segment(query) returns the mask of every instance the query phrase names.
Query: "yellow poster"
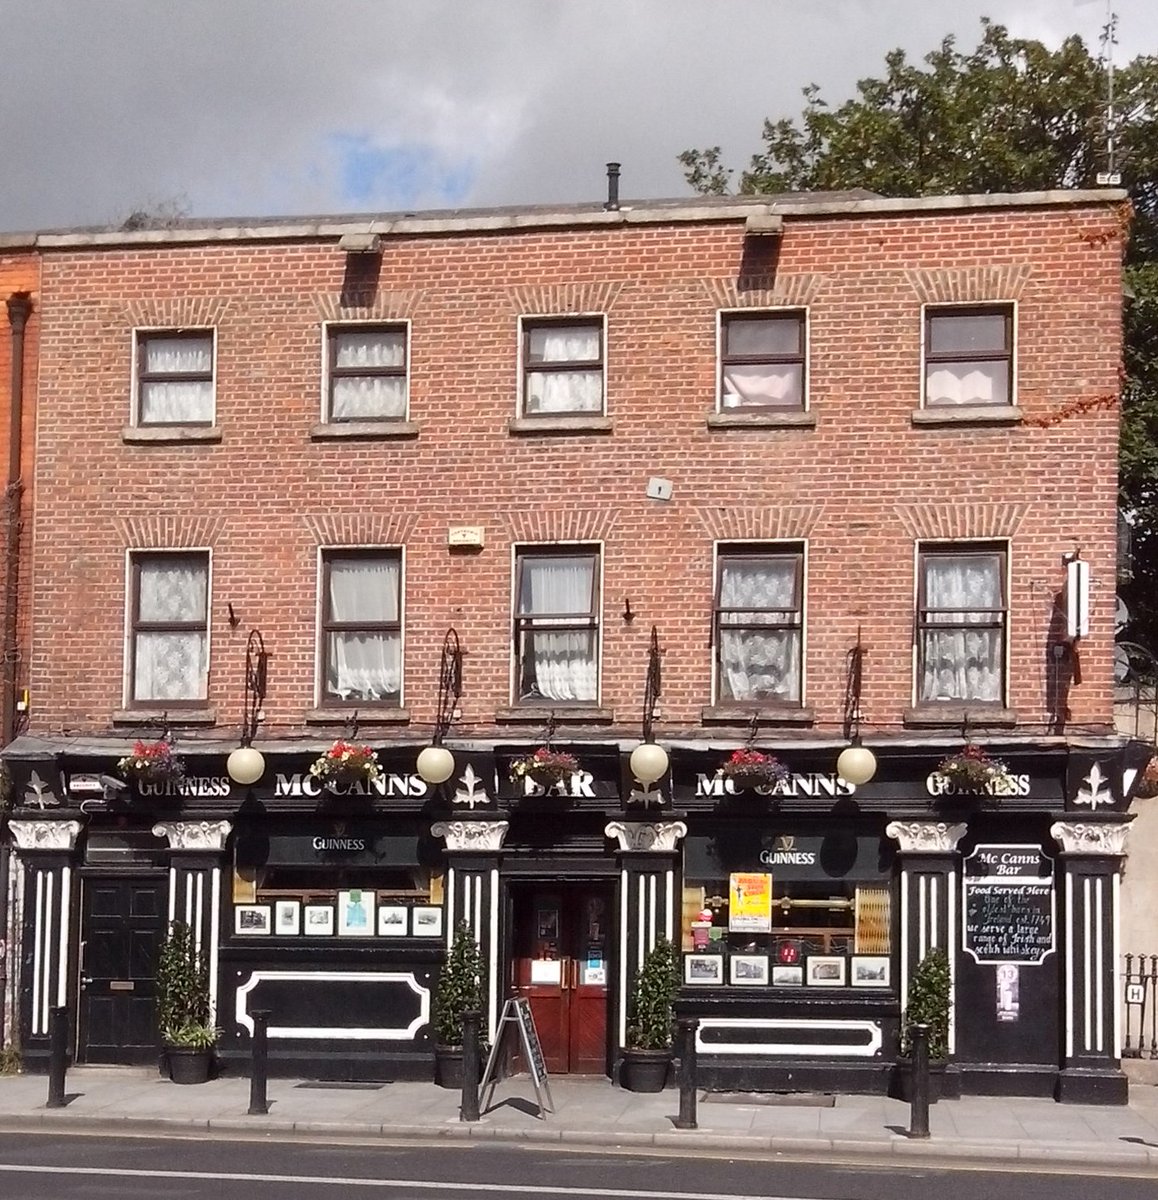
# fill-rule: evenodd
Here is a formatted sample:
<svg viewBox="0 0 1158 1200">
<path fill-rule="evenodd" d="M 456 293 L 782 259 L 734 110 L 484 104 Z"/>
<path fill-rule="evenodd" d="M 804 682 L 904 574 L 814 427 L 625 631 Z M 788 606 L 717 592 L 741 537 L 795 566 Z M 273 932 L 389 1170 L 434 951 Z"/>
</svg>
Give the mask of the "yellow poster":
<svg viewBox="0 0 1158 1200">
<path fill-rule="evenodd" d="M 728 927 L 730 932 L 757 932 L 766 933 L 771 931 L 772 899 L 772 874 L 732 873 L 730 877 L 729 887 L 730 897 Z"/>
</svg>

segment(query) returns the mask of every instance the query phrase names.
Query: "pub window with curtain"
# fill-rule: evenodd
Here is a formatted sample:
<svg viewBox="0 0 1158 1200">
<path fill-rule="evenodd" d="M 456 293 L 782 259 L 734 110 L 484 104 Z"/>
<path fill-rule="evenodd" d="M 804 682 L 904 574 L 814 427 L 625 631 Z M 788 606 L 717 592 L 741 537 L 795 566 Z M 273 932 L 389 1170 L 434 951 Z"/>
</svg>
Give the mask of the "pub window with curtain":
<svg viewBox="0 0 1158 1200">
<path fill-rule="evenodd" d="M 140 331 L 136 332 L 136 390 L 135 419 L 138 426 L 212 426 L 214 418 L 215 341 L 214 330 Z"/>
<path fill-rule="evenodd" d="M 407 329 L 405 325 L 355 326 L 332 326 L 327 326 L 327 405 L 326 420 L 332 423 L 360 421 L 401 421 L 407 416 L 408 381 Z"/>
<path fill-rule="evenodd" d="M 599 638 L 599 552 L 594 548 L 519 549 L 516 560 L 516 606 L 514 637 L 516 652 L 516 699 L 522 703 L 596 703 L 598 696 Z"/>
<path fill-rule="evenodd" d="M 402 662 L 401 580 L 402 560 L 400 551 L 361 550 L 357 551 L 326 551 L 322 559 L 322 703 L 341 706 L 398 706 L 401 702 Z"/>
<path fill-rule="evenodd" d="M 795 312 L 750 312 L 721 314 L 720 347 L 720 410 L 753 409 L 802 410 L 805 404 L 805 313 Z"/>
<path fill-rule="evenodd" d="M 158 552 L 134 554 L 131 560 L 130 702 L 144 705 L 163 704 L 169 707 L 194 707 L 207 703 L 209 553 Z"/>
<path fill-rule="evenodd" d="M 802 697 L 803 603 L 803 549 L 798 547 L 721 546 L 718 553 L 715 605 L 716 703 L 760 706 L 801 705 Z"/>
<path fill-rule="evenodd" d="M 930 307 L 925 310 L 925 404 L 929 407 L 948 407 L 969 405 L 1006 406 L 1013 404 L 1013 310 L 1011 305 Z"/>
<path fill-rule="evenodd" d="M 604 415 L 604 323 L 602 318 L 570 318 L 564 321 L 524 321 L 522 327 L 522 375 L 523 379 L 522 416 L 529 417 L 567 415 Z"/>
</svg>

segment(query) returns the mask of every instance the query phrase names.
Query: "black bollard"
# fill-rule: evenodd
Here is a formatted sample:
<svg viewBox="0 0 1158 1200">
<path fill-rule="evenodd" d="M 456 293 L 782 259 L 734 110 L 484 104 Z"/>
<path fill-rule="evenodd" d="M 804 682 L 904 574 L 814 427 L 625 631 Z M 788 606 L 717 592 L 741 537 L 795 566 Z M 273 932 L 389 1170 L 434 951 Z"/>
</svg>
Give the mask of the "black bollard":
<svg viewBox="0 0 1158 1200">
<path fill-rule="evenodd" d="M 930 1083 L 929 1076 L 929 1024 L 915 1023 L 909 1026 L 911 1045 L 911 1105 L 909 1138 L 922 1139 L 930 1137 L 929 1116 Z"/>
<path fill-rule="evenodd" d="M 49 1035 L 50 1045 L 48 1098 L 46 1108 L 61 1108 L 65 1106 L 65 1082 L 67 1065 L 68 1011 L 64 1006 L 53 1006 L 49 1012 Z"/>
<path fill-rule="evenodd" d="M 698 1128 L 697 1115 L 697 1059 L 696 1036 L 700 1019 L 693 1017 L 680 1017 L 677 1022 L 679 1033 L 681 1049 L 679 1079 L 679 1113 L 675 1121 L 675 1128 L 693 1130 Z"/>
<path fill-rule="evenodd" d="M 267 1094 L 268 1070 L 268 1058 L 267 1035 L 270 1010 L 255 1010 L 250 1014 L 253 1022 L 250 1101 L 247 1115 L 268 1115 L 269 1105 Z"/>
<path fill-rule="evenodd" d="M 479 1088 L 481 1063 L 480 1030 L 482 1013 L 476 1010 L 463 1012 L 463 1041 L 462 1084 L 460 1120 L 464 1122 L 477 1122 L 480 1118 L 480 1107 Z"/>
</svg>

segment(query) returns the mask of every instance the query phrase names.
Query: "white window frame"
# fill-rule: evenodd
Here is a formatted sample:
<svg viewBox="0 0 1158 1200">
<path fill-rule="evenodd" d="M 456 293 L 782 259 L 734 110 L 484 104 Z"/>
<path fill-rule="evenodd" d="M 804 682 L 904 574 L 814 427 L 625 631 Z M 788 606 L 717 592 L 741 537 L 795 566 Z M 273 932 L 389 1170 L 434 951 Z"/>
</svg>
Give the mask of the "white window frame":
<svg viewBox="0 0 1158 1200">
<path fill-rule="evenodd" d="M 218 422 L 216 406 L 218 371 L 218 331 L 216 326 L 203 326 L 199 325 L 181 326 L 161 325 L 135 327 L 132 331 L 132 360 L 130 414 L 132 427 L 142 429 L 187 428 L 194 429 L 214 428 Z M 140 415 L 140 364 L 142 340 L 155 336 L 184 335 L 209 334 L 212 344 L 211 414 L 208 423 L 198 422 L 194 423 L 182 422 L 169 423 L 157 422 L 142 423 Z"/>
<path fill-rule="evenodd" d="M 326 696 L 324 676 L 325 654 L 323 649 L 324 621 L 325 556 L 330 555 L 374 553 L 399 555 L 400 567 L 399 575 L 400 667 L 399 701 L 397 705 L 375 704 L 371 702 L 358 702 L 368 710 L 389 712 L 404 709 L 406 698 L 406 649 L 407 627 L 406 600 L 407 570 L 406 547 L 399 543 L 376 543 L 332 544 L 318 545 L 316 554 L 315 621 L 314 704 L 317 709 L 353 709 L 359 705 L 339 705 Z"/>
<path fill-rule="evenodd" d="M 521 420 L 548 422 L 560 418 L 598 419 L 610 416 L 608 389 L 609 350 L 607 313 L 601 312 L 579 312 L 575 313 L 554 313 L 520 314 L 518 320 L 516 343 L 516 417 Z M 598 321 L 601 326 L 602 372 L 602 407 L 600 411 L 572 411 L 528 414 L 525 410 L 525 343 L 528 326 L 578 324 L 593 324 Z"/>
<path fill-rule="evenodd" d="M 710 660 L 710 704 L 714 707 L 720 704 L 716 664 L 719 651 L 717 625 L 715 617 L 715 600 L 722 547 L 725 555 L 733 548 L 749 551 L 755 556 L 764 549 L 770 554 L 798 553 L 802 556 L 801 575 L 801 655 L 800 674 L 801 680 L 799 704 L 752 704 L 753 711 L 774 714 L 778 711 L 793 712 L 806 708 L 808 691 L 808 673 L 809 543 L 805 538 L 757 539 L 730 538 L 713 541 L 709 604 L 710 636 L 709 642 Z"/>
<path fill-rule="evenodd" d="M 372 423 L 386 426 L 409 422 L 410 416 L 412 361 L 412 321 L 408 318 L 387 318 L 379 320 L 328 320 L 322 322 L 321 353 L 320 422 L 325 425 L 341 426 L 353 423 Z M 355 331 L 359 329 L 401 329 L 405 337 L 405 405 L 402 417 L 359 417 L 353 422 L 333 420 L 330 410 L 330 338 L 332 332 Z"/>
<path fill-rule="evenodd" d="M 153 547 L 138 546 L 125 549 L 123 606 L 124 610 L 122 693 L 122 706 L 129 711 L 150 711 L 163 708 L 170 701 L 158 700 L 139 701 L 134 698 L 134 669 L 135 665 L 133 616 L 136 600 L 134 592 L 134 558 L 147 557 L 158 557 L 165 554 L 187 557 L 198 555 L 207 555 L 206 630 L 206 697 L 204 701 L 181 702 L 180 711 L 199 711 L 210 706 L 212 666 L 212 632 L 214 556 L 212 546 Z"/>
<path fill-rule="evenodd" d="M 808 305 L 778 305 L 774 306 L 751 306 L 724 308 L 716 311 L 715 392 L 715 412 L 720 413 L 751 413 L 768 414 L 810 411 L 811 363 L 811 311 Z M 799 313 L 803 319 L 803 358 L 802 407 L 772 406 L 741 406 L 729 409 L 723 405 L 723 332 L 727 317 L 737 316 L 757 318 L 761 316 L 781 316 Z"/>
<path fill-rule="evenodd" d="M 1010 309 L 1010 397 L 1007 405 L 994 404 L 961 406 L 972 410 L 980 407 L 996 413 L 1006 412 L 1017 407 L 1019 375 L 1019 304 L 1015 299 L 994 299 L 942 302 L 923 302 L 920 309 L 919 343 L 920 347 L 919 384 L 920 408 L 925 411 L 950 414 L 954 411 L 954 406 L 945 404 L 930 406 L 927 401 L 927 336 L 929 311 L 941 312 L 953 309 Z"/>
<path fill-rule="evenodd" d="M 981 709 L 995 706 L 993 701 L 923 701 L 919 700 L 920 638 L 920 601 L 921 593 L 920 560 L 922 552 L 928 553 L 927 546 L 952 553 L 953 547 L 970 548 L 990 547 L 1005 553 L 1004 592 L 1003 598 L 1007 615 L 1003 635 L 1003 656 L 1004 666 L 1000 707 L 1008 709 L 1010 702 L 1012 628 L 1014 617 L 1012 601 L 1013 593 L 1013 553 L 1012 540 L 1007 537 L 968 537 L 964 538 L 929 538 L 915 540 L 913 544 L 912 573 L 912 587 L 911 707 L 934 710 L 938 707 L 975 706 Z"/>
<path fill-rule="evenodd" d="M 556 707 L 562 712 L 570 708 L 601 707 L 604 660 L 604 608 L 605 544 L 602 539 L 569 539 L 549 542 L 516 542 L 511 545 L 510 572 L 510 596 L 508 630 L 509 642 L 509 670 L 508 697 L 512 708 L 545 708 Z M 598 556 L 598 603 L 595 613 L 595 648 L 597 660 L 596 696 L 593 701 L 571 702 L 544 700 L 535 702 L 521 700 L 518 695 L 519 656 L 515 627 L 518 614 L 518 588 L 519 578 L 518 563 L 520 554 L 541 554 L 548 557 L 555 550 L 591 549 Z"/>
</svg>

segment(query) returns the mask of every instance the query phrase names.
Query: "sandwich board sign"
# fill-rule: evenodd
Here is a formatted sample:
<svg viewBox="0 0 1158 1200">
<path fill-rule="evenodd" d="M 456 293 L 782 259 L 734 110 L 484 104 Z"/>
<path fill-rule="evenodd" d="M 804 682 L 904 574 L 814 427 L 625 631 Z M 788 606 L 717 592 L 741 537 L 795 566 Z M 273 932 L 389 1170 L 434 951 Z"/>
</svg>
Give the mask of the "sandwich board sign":
<svg viewBox="0 0 1158 1200">
<path fill-rule="evenodd" d="M 504 1042 L 513 1036 L 522 1050 L 536 1094 L 540 1117 L 554 1110 L 543 1052 L 528 999 L 524 997 L 512 997 L 505 1001 L 480 1085 L 480 1095 L 484 1096 L 483 1108 L 489 1107 L 497 1083 L 501 1077 Z M 489 1084 L 491 1094 L 485 1095 Z"/>
</svg>

